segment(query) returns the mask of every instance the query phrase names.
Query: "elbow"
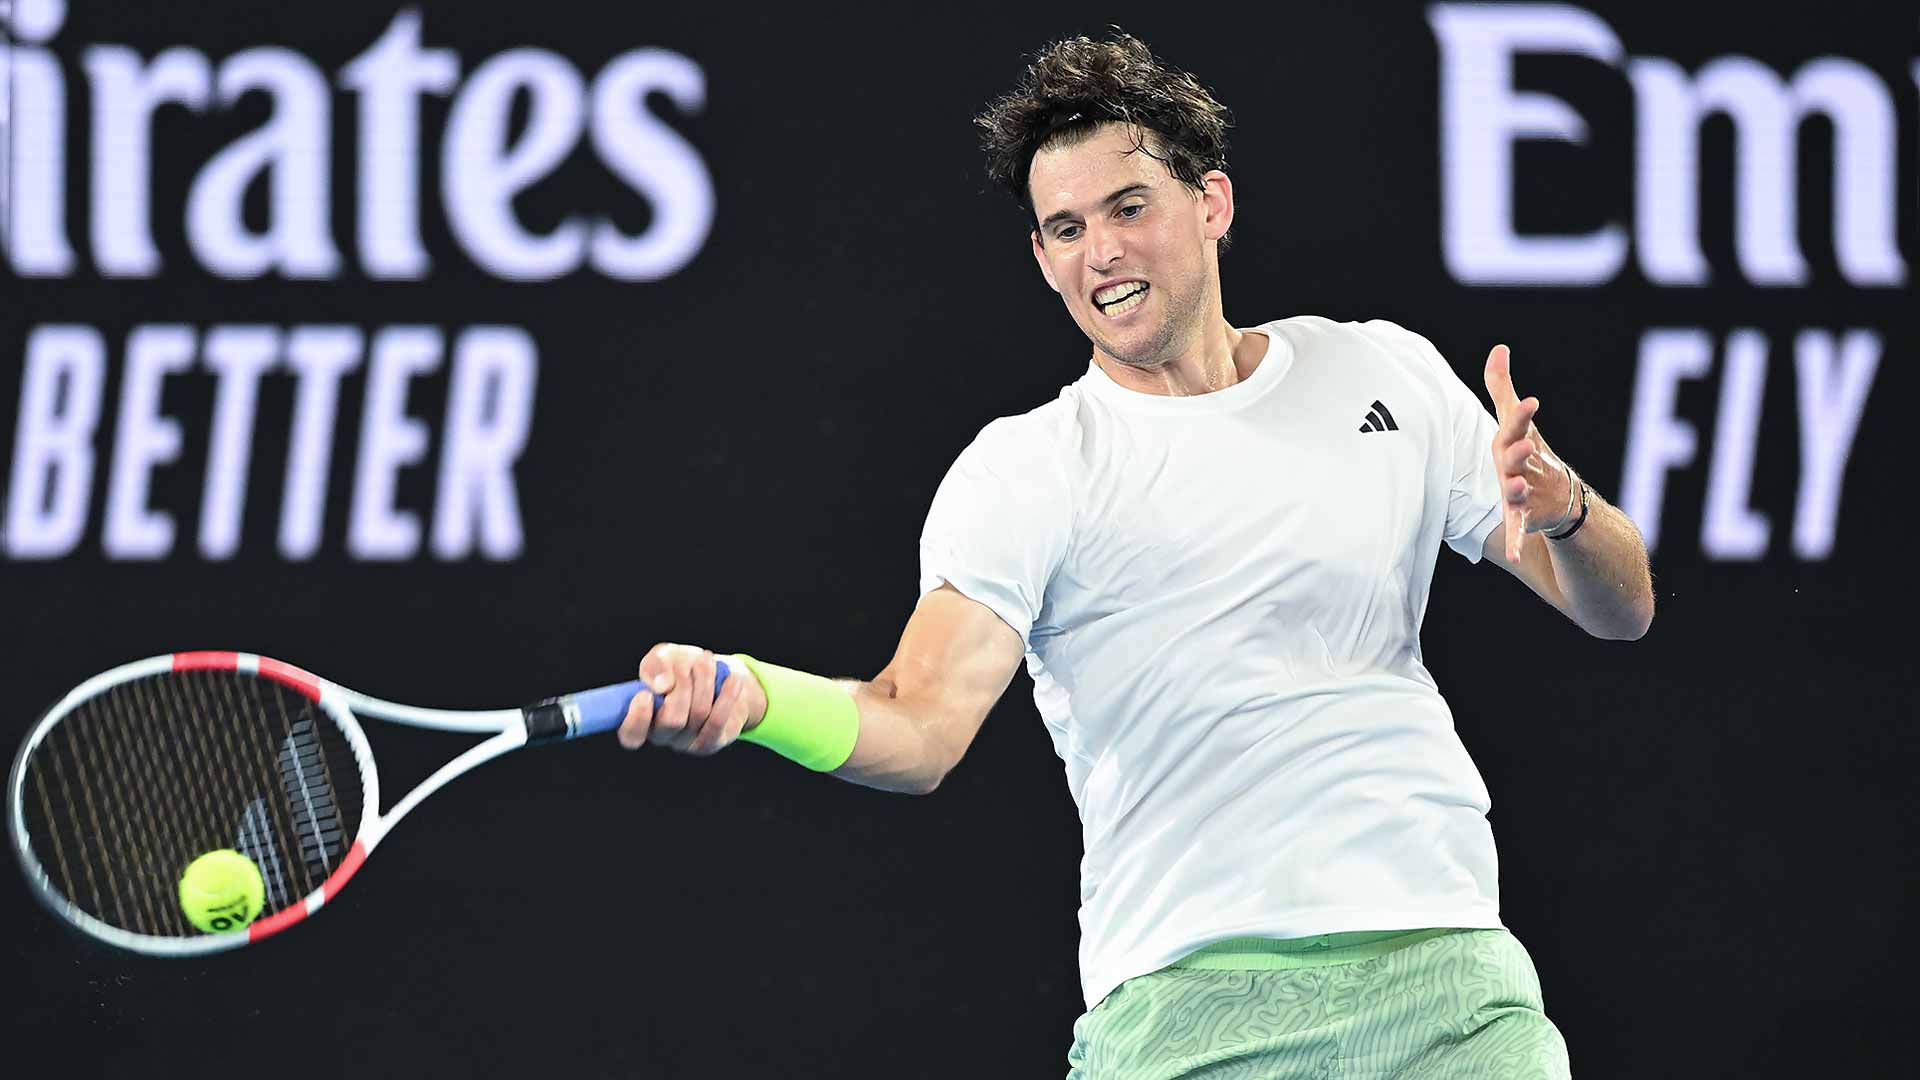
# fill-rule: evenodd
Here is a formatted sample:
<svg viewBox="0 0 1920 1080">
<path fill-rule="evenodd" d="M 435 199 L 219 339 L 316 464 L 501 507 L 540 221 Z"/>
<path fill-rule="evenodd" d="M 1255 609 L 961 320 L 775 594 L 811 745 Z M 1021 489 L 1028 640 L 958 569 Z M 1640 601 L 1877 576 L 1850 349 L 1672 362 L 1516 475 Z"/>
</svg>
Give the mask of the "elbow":
<svg viewBox="0 0 1920 1080">
<path fill-rule="evenodd" d="M 1635 608 L 1630 634 L 1622 640 L 1636 641 L 1645 636 L 1649 629 L 1654 617 L 1654 600 L 1650 586 L 1645 600 Z"/>
<path fill-rule="evenodd" d="M 1607 635 L 1608 639 L 1623 642 L 1630 642 L 1637 641 L 1644 637 L 1650 625 L 1650 620 L 1624 629 L 1611 635 Z"/>
<path fill-rule="evenodd" d="M 1652 607 L 1650 603 L 1619 620 L 1611 623 L 1585 627 L 1592 636 L 1606 640 L 1629 642 L 1639 640 L 1644 637 L 1650 628 L 1653 616 Z"/>
<path fill-rule="evenodd" d="M 943 775 L 916 771 L 874 776 L 843 776 L 842 778 L 869 788 L 894 794 L 916 796 L 929 795 L 939 787 Z"/>
<path fill-rule="evenodd" d="M 939 769 L 935 771 L 925 771 L 914 776 L 907 783 L 896 789 L 904 794 L 919 796 L 929 795 L 936 791 L 944 780 L 948 771 L 947 769 Z"/>
<path fill-rule="evenodd" d="M 918 774 L 906 790 L 906 793 L 918 796 L 930 795 L 938 789 L 958 759 L 935 763 Z"/>
<path fill-rule="evenodd" d="M 921 729 L 921 742 L 913 782 L 907 790 L 913 795 L 928 795 L 933 793 L 964 757 L 985 718 L 984 709 L 979 715 L 945 711 Z"/>
<path fill-rule="evenodd" d="M 929 795 L 936 791 L 964 754 L 964 748 L 957 753 L 946 747 L 935 746 L 925 760 L 906 793 L 920 796 Z"/>
</svg>

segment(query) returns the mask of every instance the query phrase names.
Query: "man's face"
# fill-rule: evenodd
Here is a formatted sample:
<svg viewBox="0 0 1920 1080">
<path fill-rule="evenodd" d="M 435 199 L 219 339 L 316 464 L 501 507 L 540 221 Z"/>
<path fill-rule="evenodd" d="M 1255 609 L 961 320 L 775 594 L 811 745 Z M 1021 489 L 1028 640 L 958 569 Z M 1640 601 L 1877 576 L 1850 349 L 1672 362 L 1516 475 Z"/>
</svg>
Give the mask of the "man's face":
<svg viewBox="0 0 1920 1080">
<path fill-rule="evenodd" d="M 1197 193 L 1172 176 L 1161 161 L 1138 149 L 1130 127 L 1110 122 L 1082 143 L 1051 146 L 1033 158 L 1028 187 L 1040 228 L 1032 239 L 1033 253 L 1050 286 L 1060 294 L 1071 316 L 1097 348 L 1113 359 L 1134 367 L 1153 368 L 1179 356 L 1209 311 L 1217 310 L 1218 279 L 1212 265 L 1213 243 L 1231 221 L 1231 195 L 1224 173 L 1208 173 L 1208 193 Z"/>
</svg>

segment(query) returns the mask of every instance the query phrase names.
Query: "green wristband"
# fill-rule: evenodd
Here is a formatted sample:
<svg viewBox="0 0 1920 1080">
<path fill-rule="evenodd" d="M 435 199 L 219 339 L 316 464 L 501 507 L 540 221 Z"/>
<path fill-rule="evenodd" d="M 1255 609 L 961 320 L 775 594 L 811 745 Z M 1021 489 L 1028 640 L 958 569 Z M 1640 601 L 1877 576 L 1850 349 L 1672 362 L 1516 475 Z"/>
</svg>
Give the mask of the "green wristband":
<svg viewBox="0 0 1920 1080">
<path fill-rule="evenodd" d="M 765 716 L 755 727 L 740 734 L 741 741 L 762 745 L 810 769 L 823 772 L 835 770 L 851 758 L 858 731 L 859 711 L 851 696 L 827 678 L 774 665 L 743 654 L 736 654 L 762 686 L 768 702 Z"/>
</svg>

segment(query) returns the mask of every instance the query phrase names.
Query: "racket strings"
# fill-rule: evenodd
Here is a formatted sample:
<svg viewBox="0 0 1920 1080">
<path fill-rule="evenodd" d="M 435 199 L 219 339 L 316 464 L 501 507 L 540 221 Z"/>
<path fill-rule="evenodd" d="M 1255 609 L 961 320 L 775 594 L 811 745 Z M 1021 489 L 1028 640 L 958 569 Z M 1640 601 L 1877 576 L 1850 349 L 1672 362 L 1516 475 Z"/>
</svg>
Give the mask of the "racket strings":
<svg viewBox="0 0 1920 1080">
<path fill-rule="evenodd" d="M 207 820 L 209 795 L 204 786 L 194 784 L 195 774 L 162 767 L 169 758 L 169 743 L 184 733 L 163 724 L 140 724 L 140 716 L 159 717 L 167 715 L 167 700 L 138 682 L 127 685 L 104 702 L 113 719 L 113 728 L 94 733 L 98 739 L 138 758 L 141 767 L 132 775 L 127 797 L 146 799 L 148 829 L 126 835 L 125 842 L 139 853 L 134 865 L 144 873 L 156 872 L 170 854 L 184 849 L 201 830 L 195 827 Z M 143 932 L 183 935 L 191 933 L 175 903 L 162 896 L 156 902 L 151 890 L 138 890 L 155 910 Z"/>
<path fill-rule="evenodd" d="M 171 833 L 178 845 L 180 815 L 198 806 L 197 800 L 172 790 L 162 792 L 154 771 L 171 780 L 176 772 L 157 768 L 175 756 L 142 745 L 145 726 L 128 722 L 126 689 L 117 688 L 82 705 L 52 730 L 28 766 L 28 782 L 37 788 L 46 818 L 43 829 L 54 847 L 63 853 L 58 860 L 62 874 L 55 887 L 89 913 L 116 926 L 147 933 L 180 933 L 177 927 L 167 928 L 158 914 L 150 888 L 134 892 L 133 886 L 159 858 L 149 839 Z M 131 746 L 154 765 L 144 778 L 130 778 L 100 745 L 103 736 L 122 751 Z M 138 797 L 141 792 L 165 801 L 174 811 L 140 814 L 144 827 L 134 828 L 120 803 Z M 78 890 L 64 851 L 72 850 L 89 886 L 84 896 Z M 63 797 L 56 801 L 43 778 L 50 764 Z M 42 850 L 41 831 L 29 820 L 29 833 L 36 851 Z M 65 780 L 70 769 L 80 796 L 75 801 Z"/>
<path fill-rule="evenodd" d="M 293 826 L 285 814 L 274 813 L 282 804 L 263 795 L 249 803 L 235 829 L 235 849 L 247 854 L 261 870 L 270 909 L 282 908 L 318 885 L 309 878 L 294 878 L 279 852 L 295 848 Z M 249 702 L 243 706 L 238 697 L 239 688 L 230 680 L 222 680 L 219 685 L 202 687 L 208 695 L 217 689 L 224 706 L 235 712 L 250 711 L 264 716 L 257 687 L 251 683 L 243 684 L 249 692 Z M 237 739 L 245 744 L 247 756 L 261 768 L 272 759 L 265 725 L 238 725 Z"/>
<path fill-rule="evenodd" d="M 176 848 L 184 844 L 181 834 L 171 815 L 164 813 L 165 806 L 181 804 L 183 800 L 173 789 L 174 778 L 158 773 L 154 766 L 155 756 L 150 745 L 150 736 L 143 726 L 130 723 L 123 714 L 116 719 L 131 731 L 131 738 L 120 742 L 118 746 L 132 762 L 128 773 L 133 789 L 131 794 L 140 800 L 143 816 L 157 830 L 159 842 Z M 174 922 L 179 933 L 186 933 L 182 920 L 166 920 L 156 912 L 152 917 L 156 923 Z M 156 856 L 147 853 L 146 860 L 151 862 Z"/>
<path fill-rule="evenodd" d="M 289 711 L 286 695 L 274 695 L 272 706 L 262 699 L 257 681 L 245 685 L 249 700 L 247 707 L 260 712 L 275 708 L 285 737 L 269 746 L 260 727 L 251 728 L 262 768 L 275 776 L 282 799 L 262 796 L 249 805 L 237 832 L 236 846 L 260 863 L 271 893 L 276 881 L 289 898 L 307 895 L 330 875 L 336 856 L 344 849 L 345 831 L 339 820 L 330 770 L 318 733 L 322 724 L 303 708 L 298 715 Z M 277 836 L 278 845 L 262 843 Z M 293 857 L 282 860 L 281 851 Z"/>
<path fill-rule="evenodd" d="M 73 797 L 73 787 L 67 779 L 67 772 L 60 755 L 49 745 L 44 756 L 44 768 L 28 770 L 28 781 L 39 780 L 34 786 L 48 822 L 58 821 L 44 777 L 49 766 L 59 786 L 60 797 L 59 806 L 69 811 L 77 805 Z M 62 892 L 71 897 L 78 897 L 73 888 L 74 879 L 59 830 L 51 828 L 50 833 L 63 881 L 68 883 Z M 104 910 L 99 884 L 91 861 L 79 857 L 77 852 L 75 861 L 79 863 L 94 903 L 93 910 Z M 38 849 L 37 833 L 29 833 L 35 836 Z M 90 793 L 84 796 L 90 802 Z"/>
<path fill-rule="evenodd" d="M 237 725 L 230 723 L 171 723 L 155 725 L 156 733 L 163 732 L 179 741 L 181 752 L 204 764 L 203 768 L 175 771 L 175 777 L 182 781 L 180 806 L 193 808 L 189 819 L 197 831 L 186 836 L 221 838 L 233 792 L 244 790 L 248 785 L 246 764 L 217 738 Z M 140 699 L 147 716 L 235 717 L 242 714 L 210 707 L 204 689 L 207 679 L 175 677 L 130 684 L 127 690 Z M 207 850 L 235 845 L 225 840 L 202 845 L 186 857 L 188 861 Z M 178 852 L 194 844 L 190 843 L 170 850 Z"/>
<path fill-rule="evenodd" d="M 358 764 L 337 723 L 311 700 L 273 681 L 236 672 L 188 671 L 149 676 L 114 686 L 79 704 L 53 725 L 25 765 L 23 812 L 34 856 L 46 872 L 48 886 L 91 916 L 134 933 L 173 937 L 197 934 L 180 911 L 177 888 L 184 867 L 206 851 L 235 847 L 261 869 L 268 914 L 299 902 L 326 880 L 358 827 L 363 805 Z"/>
<path fill-rule="evenodd" d="M 151 806 L 150 785 L 143 781 L 132 761 L 138 756 L 131 752 L 131 739 L 103 739 L 96 737 L 88 740 L 88 749 L 107 767 L 100 775 L 103 804 L 109 809 L 108 822 L 117 822 L 121 834 L 129 838 L 131 849 L 124 863 L 133 869 L 155 861 L 156 853 L 145 837 L 163 820 Z M 124 891 L 146 925 L 155 926 L 163 924 L 164 917 L 151 896 L 143 890 L 129 888 Z M 116 895 L 122 893 L 117 876 L 112 881 Z"/>
<path fill-rule="evenodd" d="M 129 834 L 128 840 L 139 852 L 135 865 L 146 867 L 160 864 L 167 852 L 180 850 L 191 841 L 174 814 L 167 813 L 169 807 L 197 807 L 201 804 L 185 786 L 186 776 L 158 768 L 163 756 L 156 752 L 156 743 L 172 734 L 162 725 L 138 723 L 140 715 L 159 715 L 160 704 L 144 692 L 145 688 L 136 682 L 125 687 L 126 692 L 103 703 L 112 713 L 118 737 L 107 731 L 95 733 L 125 761 L 126 797 L 140 804 L 147 830 Z M 192 933 L 176 903 L 156 902 L 143 890 L 140 897 L 147 902 L 149 925 L 163 928 L 167 932 L 183 935 Z"/>
<path fill-rule="evenodd" d="M 79 781 L 88 820 L 97 835 L 107 835 L 101 821 L 113 822 L 115 816 L 111 798 L 112 780 L 100 765 L 97 748 L 88 740 L 76 736 L 72 747 L 76 775 Z M 108 882 L 116 913 L 124 920 L 126 905 L 121 893 L 119 876 L 111 865 L 102 864 L 100 876 Z M 94 791 L 96 779 L 101 787 L 100 801 L 96 804 Z M 87 750 L 87 760 L 83 761 L 81 755 L 83 749 Z"/>
<path fill-rule="evenodd" d="M 286 714 L 283 701 L 282 716 L 289 733 L 275 760 L 282 790 L 290 805 L 299 807 L 297 853 L 309 875 L 322 880 L 332 871 L 335 854 L 341 850 L 343 837 L 331 773 L 320 745 L 314 720 L 310 717 L 295 718 Z"/>
</svg>

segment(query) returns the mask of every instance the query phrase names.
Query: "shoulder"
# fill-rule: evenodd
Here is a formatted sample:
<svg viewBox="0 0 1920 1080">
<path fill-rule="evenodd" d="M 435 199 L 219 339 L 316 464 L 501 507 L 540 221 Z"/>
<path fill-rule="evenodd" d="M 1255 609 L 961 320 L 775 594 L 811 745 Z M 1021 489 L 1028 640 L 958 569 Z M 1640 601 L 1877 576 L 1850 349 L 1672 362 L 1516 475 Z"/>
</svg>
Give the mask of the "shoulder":
<svg viewBox="0 0 1920 1080">
<path fill-rule="evenodd" d="M 1453 369 L 1437 348 L 1425 337 L 1390 320 L 1340 321 L 1306 314 L 1277 321 L 1264 327 L 1283 336 L 1300 357 L 1387 369 L 1418 382 L 1431 385 L 1441 376 L 1454 377 Z"/>
<path fill-rule="evenodd" d="M 1057 399 L 1025 413 L 998 418 L 986 424 L 952 462 L 935 496 L 935 510 L 961 508 L 978 522 L 1035 521 L 1061 514 L 1070 516 L 1075 502 L 1073 468 L 1083 422 L 1077 392 L 1070 386 Z"/>
<path fill-rule="evenodd" d="M 928 515 L 928 535 L 996 536 L 1003 540 L 1031 534 L 1035 529 L 1066 528 L 1072 517 L 1075 498 L 1069 467 L 1078 420 L 1072 403 L 1063 398 L 1023 414 L 998 418 L 988 423 L 956 457 L 937 489 Z"/>
<path fill-rule="evenodd" d="M 973 461 L 982 465 L 1020 467 L 1050 471 L 1049 466 L 1060 467 L 1077 442 L 1081 424 L 1078 389 L 1069 386 L 1054 400 L 1027 412 L 995 419 L 982 428 L 960 455 L 961 462 Z"/>
<path fill-rule="evenodd" d="M 1304 315 L 1280 320 L 1267 325 L 1268 329 L 1276 330 L 1298 349 L 1329 350 L 1349 349 L 1406 361 L 1429 363 L 1440 358 L 1438 351 L 1427 338 L 1389 320 L 1337 321 L 1320 316 Z"/>
</svg>

